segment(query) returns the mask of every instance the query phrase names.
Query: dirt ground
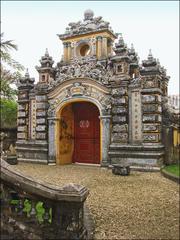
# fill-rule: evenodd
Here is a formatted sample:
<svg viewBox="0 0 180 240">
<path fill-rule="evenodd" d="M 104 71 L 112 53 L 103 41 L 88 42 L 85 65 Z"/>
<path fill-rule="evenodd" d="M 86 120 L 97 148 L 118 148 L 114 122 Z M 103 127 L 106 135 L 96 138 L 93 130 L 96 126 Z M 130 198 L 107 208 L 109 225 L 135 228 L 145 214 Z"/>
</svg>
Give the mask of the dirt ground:
<svg viewBox="0 0 180 240">
<path fill-rule="evenodd" d="M 85 186 L 91 191 L 86 202 L 94 218 L 95 224 L 95 239 L 103 239 L 107 240 L 116 239 L 154 239 L 169 239 L 167 240 L 179 239 L 179 185 L 163 177 L 159 172 L 153 173 L 131 171 L 130 176 L 121 176 L 113 175 L 110 169 L 106 169 L 97 167 L 73 165 L 59 166 L 53 166 L 34 164 L 21 163 L 13 167 L 30 176 L 36 179 L 40 179 L 57 185 L 63 185 L 69 183 L 77 183 Z"/>
</svg>

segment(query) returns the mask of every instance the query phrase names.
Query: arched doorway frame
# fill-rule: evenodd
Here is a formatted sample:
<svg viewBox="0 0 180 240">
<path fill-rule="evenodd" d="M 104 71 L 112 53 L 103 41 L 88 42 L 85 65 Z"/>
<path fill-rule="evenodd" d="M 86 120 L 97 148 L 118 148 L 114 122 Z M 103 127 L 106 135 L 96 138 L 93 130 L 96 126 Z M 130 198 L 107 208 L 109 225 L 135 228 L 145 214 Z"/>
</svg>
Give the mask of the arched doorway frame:
<svg viewBox="0 0 180 240">
<path fill-rule="evenodd" d="M 94 99 L 82 97 L 74 97 L 74 98 L 66 100 L 59 104 L 59 105 L 56 109 L 56 118 L 60 120 L 61 118 L 62 110 L 67 106 L 70 104 L 80 102 L 89 102 L 95 105 L 98 109 L 100 114 L 99 119 L 100 117 L 100 164 L 102 160 L 102 128 L 101 119 L 102 111 L 102 107 L 99 102 L 98 102 Z M 61 162 L 59 154 L 59 143 L 60 145 L 59 138 L 59 121 L 56 121 L 55 130 L 55 134 L 56 134 L 55 138 L 56 146 L 56 165 L 59 162 Z"/>
<path fill-rule="evenodd" d="M 74 102 L 90 102 L 94 104 L 98 109 L 100 114 L 99 119 L 100 117 L 100 162 L 101 166 L 107 166 L 109 165 L 109 161 L 108 152 L 110 141 L 110 124 L 111 116 L 109 115 L 103 115 L 104 111 L 104 107 L 102 106 L 100 102 L 93 98 L 85 96 L 80 96 L 76 97 L 74 96 L 70 99 L 66 99 L 59 103 L 54 112 L 54 117 L 49 118 L 49 147 L 48 156 L 49 154 L 48 160 L 49 164 L 57 164 L 57 161 L 59 157 L 59 134 L 58 129 L 60 118 L 61 113 L 63 108 L 69 104 L 73 103 Z"/>
</svg>

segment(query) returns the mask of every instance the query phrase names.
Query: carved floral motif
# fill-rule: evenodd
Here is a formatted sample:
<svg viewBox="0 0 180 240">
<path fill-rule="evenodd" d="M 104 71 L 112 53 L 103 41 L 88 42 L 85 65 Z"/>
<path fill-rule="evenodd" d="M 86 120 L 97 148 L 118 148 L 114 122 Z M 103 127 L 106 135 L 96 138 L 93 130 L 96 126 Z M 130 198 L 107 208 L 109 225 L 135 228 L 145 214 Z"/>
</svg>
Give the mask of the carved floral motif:
<svg viewBox="0 0 180 240">
<path fill-rule="evenodd" d="M 50 89 L 58 85 L 66 80 L 70 79 L 79 78 L 91 78 L 103 84 L 109 84 L 109 82 L 113 74 L 113 70 L 112 68 L 108 68 L 108 66 L 105 66 L 98 61 L 92 61 L 92 59 L 89 61 L 87 61 L 87 58 L 84 62 L 83 58 L 81 59 L 76 59 L 69 65 L 59 66 L 56 70 L 56 75 L 55 79 L 57 80 L 51 82 L 49 88 Z"/>
</svg>

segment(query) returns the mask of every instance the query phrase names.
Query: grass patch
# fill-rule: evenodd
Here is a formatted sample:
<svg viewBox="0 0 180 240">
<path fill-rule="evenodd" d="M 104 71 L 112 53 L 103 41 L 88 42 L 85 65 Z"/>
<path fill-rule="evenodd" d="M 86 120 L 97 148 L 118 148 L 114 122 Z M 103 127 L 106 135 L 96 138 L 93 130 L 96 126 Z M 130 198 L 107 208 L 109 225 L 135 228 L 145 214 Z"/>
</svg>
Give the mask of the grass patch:
<svg viewBox="0 0 180 240">
<path fill-rule="evenodd" d="M 180 177 L 180 165 L 178 164 L 174 165 L 176 164 L 172 165 L 171 165 L 164 167 L 165 170 L 170 173 L 176 176 Z"/>
</svg>

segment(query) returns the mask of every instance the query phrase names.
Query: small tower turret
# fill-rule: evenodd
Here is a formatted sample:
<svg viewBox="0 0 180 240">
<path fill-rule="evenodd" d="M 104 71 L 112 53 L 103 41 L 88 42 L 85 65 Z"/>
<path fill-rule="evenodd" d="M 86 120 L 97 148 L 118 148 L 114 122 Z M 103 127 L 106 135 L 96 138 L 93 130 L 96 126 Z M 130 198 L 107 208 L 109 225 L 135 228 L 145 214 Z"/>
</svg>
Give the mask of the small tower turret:
<svg viewBox="0 0 180 240">
<path fill-rule="evenodd" d="M 18 86 L 18 90 L 24 89 L 28 90 L 27 89 L 29 90 L 33 88 L 34 87 L 34 83 L 35 79 L 34 78 L 30 78 L 29 72 L 28 71 L 28 67 L 26 70 L 25 76 L 20 79 L 19 80 Z"/>
<path fill-rule="evenodd" d="M 51 82 L 54 78 L 54 72 L 55 72 L 53 67 L 52 67 L 54 62 L 51 56 L 49 56 L 48 50 L 47 47 L 44 55 L 44 56 L 41 57 L 40 61 L 41 65 L 40 67 L 36 66 L 36 70 L 38 71 L 39 75 L 39 82 L 42 83 L 47 83 L 47 84 Z"/>
<path fill-rule="evenodd" d="M 122 36 L 122 34 L 121 33 L 117 43 L 115 43 L 115 46 L 113 50 L 114 50 L 115 54 L 111 59 L 113 63 L 114 69 L 114 71 L 117 76 L 116 78 L 120 77 L 118 78 L 121 80 L 128 80 L 129 78 L 129 67 L 130 59 L 128 55 L 128 50 L 127 45 L 126 45 Z M 119 83 L 119 80 L 118 81 Z"/>
<path fill-rule="evenodd" d="M 166 95 L 165 90 L 166 92 L 166 78 L 162 70 L 162 68 L 158 59 L 154 58 L 151 50 L 150 48 L 149 53 L 147 59 L 142 61 L 142 66 L 140 69 L 141 78 L 142 82 L 142 100 L 143 106 L 142 110 L 143 128 L 143 140 L 144 144 L 155 143 L 156 143 L 160 144 L 162 140 L 162 110 L 164 102 L 164 96 L 162 95 Z"/>
<path fill-rule="evenodd" d="M 130 66 L 129 73 L 132 79 L 133 77 L 133 79 L 139 77 L 139 58 L 136 52 L 135 51 L 134 45 L 132 44 L 131 43 L 131 47 L 132 48 L 128 49 L 128 55 L 130 59 Z"/>
<path fill-rule="evenodd" d="M 18 130 L 17 137 L 17 144 L 19 140 L 20 141 L 27 140 L 29 136 L 28 137 L 29 121 L 29 115 L 30 111 L 29 107 L 30 97 L 30 92 L 34 87 L 34 83 L 35 79 L 30 77 L 28 70 L 29 69 L 27 69 L 24 77 L 20 78 L 18 84 L 18 111 L 17 130 Z"/>
</svg>

